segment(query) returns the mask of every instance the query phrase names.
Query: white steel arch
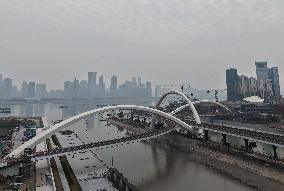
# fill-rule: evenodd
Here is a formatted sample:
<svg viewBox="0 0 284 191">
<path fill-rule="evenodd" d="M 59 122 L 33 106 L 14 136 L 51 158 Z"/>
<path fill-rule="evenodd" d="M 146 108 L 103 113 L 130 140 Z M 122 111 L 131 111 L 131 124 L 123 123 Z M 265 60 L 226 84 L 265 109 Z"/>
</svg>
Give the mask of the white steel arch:
<svg viewBox="0 0 284 191">
<path fill-rule="evenodd" d="M 193 103 L 184 93 L 176 91 L 171 91 L 167 93 L 162 96 L 157 103 L 155 107 L 156 108 L 158 108 L 161 104 L 164 99 L 169 95 L 179 95 L 183 97 L 187 102 L 189 104 L 186 104 L 188 108 L 189 106 L 193 114 L 195 120 L 197 124 L 201 124 L 201 121 L 198 113 Z M 183 107 L 182 105 L 181 107 Z"/>
<path fill-rule="evenodd" d="M 233 112 L 229 109 L 229 108 L 222 104 L 218 102 L 204 101 L 196 101 L 198 102 L 193 102 L 194 105 L 200 103 L 211 103 L 221 107 L 222 108 L 231 113 Z M 191 107 L 189 106 L 191 105 L 188 104 L 184 105 L 178 108 L 171 112 L 169 113 L 172 115 L 173 115 L 181 111 L 186 108 Z"/>
<path fill-rule="evenodd" d="M 23 152 L 25 148 L 30 148 L 35 146 L 43 141 L 48 138 L 56 132 L 57 132 L 83 119 L 92 115 L 95 115 L 104 112 L 106 112 L 114 110 L 138 110 L 147 112 L 161 116 L 166 118 L 189 130 L 192 130 L 192 127 L 179 119 L 169 114 L 159 110 L 147 107 L 142 106 L 128 105 L 120 105 L 116 106 L 113 106 L 105 107 L 88 111 L 77 115 L 63 121 L 53 126 L 39 134 L 34 137 L 20 146 L 10 153 L 7 157 L 18 157 Z"/>
</svg>

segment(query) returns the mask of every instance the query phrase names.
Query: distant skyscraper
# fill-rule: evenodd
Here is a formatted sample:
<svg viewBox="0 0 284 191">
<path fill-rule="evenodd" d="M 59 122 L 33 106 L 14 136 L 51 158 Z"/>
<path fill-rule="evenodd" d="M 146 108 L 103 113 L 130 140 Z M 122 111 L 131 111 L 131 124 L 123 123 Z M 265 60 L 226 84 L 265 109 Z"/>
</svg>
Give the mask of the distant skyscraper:
<svg viewBox="0 0 284 191">
<path fill-rule="evenodd" d="M 46 84 L 36 84 L 36 86 L 35 97 L 40 98 L 45 98 L 47 95 Z"/>
<path fill-rule="evenodd" d="M 78 99 L 80 96 L 80 92 L 79 94 L 80 87 L 79 80 L 75 78 L 72 85 L 72 98 Z"/>
<path fill-rule="evenodd" d="M 133 98 L 137 96 L 137 92 L 138 93 L 136 88 L 137 88 L 133 82 L 134 81 L 127 81 L 125 82 L 119 86 L 119 96 L 125 98 Z"/>
<path fill-rule="evenodd" d="M 65 81 L 64 84 L 64 98 L 68 98 L 66 99 L 71 98 L 72 98 L 72 87 L 73 83 L 70 81 Z"/>
<path fill-rule="evenodd" d="M 226 71 L 226 76 L 227 92 L 227 100 L 230 101 L 239 101 L 240 99 L 238 93 L 238 85 L 239 77 L 237 71 L 237 69 L 231 68 L 227 70 Z"/>
<path fill-rule="evenodd" d="M 152 89 L 151 82 L 146 82 L 146 96 L 150 98 L 151 96 L 152 98 Z"/>
<path fill-rule="evenodd" d="M 276 99 L 280 99 L 281 95 L 280 85 L 279 78 L 278 67 L 272 67 L 270 70 L 270 78 L 272 83 L 272 87 L 274 96 Z"/>
<path fill-rule="evenodd" d="M 142 83 L 141 77 L 138 77 L 138 86 L 140 87 Z"/>
<path fill-rule="evenodd" d="M 257 79 L 252 77 L 248 77 L 243 75 L 239 76 L 237 73 L 237 69 L 228 69 L 226 72 L 227 94 L 227 101 L 240 101 L 247 97 L 254 96 L 258 96 L 264 99 L 265 102 L 274 103 L 278 103 L 281 97 L 280 94 L 279 76 L 277 67 L 267 68 L 267 62 L 255 62 Z"/>
<path fill-rule="evenodd" d="M 4 90 L 3 87 L 3 76 L 4 75 L 0 74 L 0 99 L 3 98 L 4 93 L 3 90 Z"/>
<path fill-rule="evenodd" d="M 27 81 L 23 81 L 22 84 L 21 92 L 21 96 L 24 98 L 27 98 L 28 96 L 28 85 Z"/>
<path fill-rule="evenodd" d="M 88 72 L 88 97 L 91 98 L 95 98 L 97 84 L 96 83 L 96 77 L 97 73 L 95 72 Z"/>
<path fill-rule="evenodd" d="M 28 96 L 26 97 L 30 98 L 34 98 L 35 96 L 35 82 L 29 82 L 28 87 Z"/>
<path fill-rule="evenodd" d="M 82 80 L 81 82 L 80 80 L 80 98 L 87 98 L 88 96 L 88 82 L 86 80 Z"/>
<path fill-rule="evenodd" d="M 105 96 L 105 85 L 104 80 L 102 74 L 99 79 L 99 96 L 97 97 L 101 97 L 101 98 Z"/>
<path fill-rule="evenodd" d="M 136 87 L 137 85 L 136 77 L 132 77 L 132 82 Z"/>
<path fill-rule="evenodd" d="M 110 90 L 110 96 L 114 97 L 117 96 L 118 91 L 117 87 L 118 89 L 118 81 L 117 83 L 118 79 L 117 76 L 113 76 L 111 79 Z"/>
<path fill-rule="evenodd" d="M 160 97 L 161 93 L 161 86 L 160 85 L 156 85 L 155 88 L 155 98 L 156 98 Z"/>
<path fill-rule="evenodd" d="M 261 85 L 262 87 L 262 89 L 266 89 L 271 88 L 272 92 L 271 92 L 268 94 L 264 95 L 264 97 L 268 97 L 265 99 L 268 99 L 273 102 L 279 102 L 280 100 L 280 87 L 279 78 L 278 67 L 274 67 L 270 68 L 267 67 L 267 62 L 255 62 L 256 68 L 257 79 Z"/>
<path fill-rule="evenodd" d="M 14 98 L 18 97 L 18 91 L 17 86 L 12 86 L 12 93 L 11 97 Z"/>
<path fill-rule="evenodd" d="M 269 69 L 267 67 L 267 62 L 255 62 L 256 67 L 256 71 L 257 79 L 260 80 L 265 80 L 269 78 Z"/>
<path fill-rule="evenodd" d="M 10 99 L 12 95 L 12 79 L 8 78 L 5 78 L 3 84 L 3 93 L 4 93 L 3 97 L 6 99 Z"/>
</svg>

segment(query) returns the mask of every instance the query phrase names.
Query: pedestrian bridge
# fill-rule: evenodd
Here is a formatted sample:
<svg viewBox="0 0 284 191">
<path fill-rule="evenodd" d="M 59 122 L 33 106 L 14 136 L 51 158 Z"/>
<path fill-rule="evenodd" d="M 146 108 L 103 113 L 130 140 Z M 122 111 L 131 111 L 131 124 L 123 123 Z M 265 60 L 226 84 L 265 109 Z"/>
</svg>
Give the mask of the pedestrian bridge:
<svg viewBox="0 0 284 191">
<path fill-rule="evenodd" d="M 120 145 L 133 143 L 137 142 L 144 141 L 159 137 L 169 133 L 177 129 L 170 127 L 159 130 L 154 130 L 144 133 L 138 135 L 134 135 L 129 137 L 123 137 L 123 138 L 104 141 L 92 143 L 81 145 L 65 148 L 59 148 L 44 152 L 38 152 L 29 156 L 31 158 L 34 160 L 40 160 L 44 159 L 57 157 L 65 155 L 69 153 L 69 155 L 73 155 L 81 152 L 77 152 L 79 151 L 92 150 L 97 149 L 95 150 L 101 149 L 105 149 L 111 147 Z"/>
<path fill-rule="evenodd" d="M 112 112 L 122 110 L 135 110 L 147 112 L 158 116 L 173 122 L 178 125 L 189 130 L 192 130 L 191 125 L 189 125 L 177 118 L 172 115 L 156 109 L 148 107 L 131 105 L 120 105 L 116 106 L 112 106 L 96 109 L 90 111 L 84 112 L 80 114 L 65 120 L 53 126 L 39 134 L 34 137 L 17 148 L 6 157 L 18 157 L 23 153 L 26 148 L 32 148 L 48 138 L 55 133 L 83 119 L 85 119 L 91 116 L 102 113 L 107 112 Z"/>
</svg>

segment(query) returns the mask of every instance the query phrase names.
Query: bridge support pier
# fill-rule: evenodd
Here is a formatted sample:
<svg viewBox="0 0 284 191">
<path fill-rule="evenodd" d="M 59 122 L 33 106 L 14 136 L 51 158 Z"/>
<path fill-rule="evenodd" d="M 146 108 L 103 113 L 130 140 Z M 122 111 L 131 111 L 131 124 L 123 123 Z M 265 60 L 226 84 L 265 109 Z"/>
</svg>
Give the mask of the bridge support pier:
<svg viewBox="0 0 284 191">
<path fill-rule="evenodd" d="M 209 134 L 208 130 L 204 130 L 204 135 L 205 141 L 209 141 Z"/>
<path fill-rule="evenodd" d="M 273 145 L 272 146 L 274 154 L 274 159 L 276 159 L 277 161 L 278 157 L 277 150 L 277 146 Z"/>
<path fill-rule="evenodd" d="M 227 146 L 227 143 L 226 134 L 222 134 L 222 143 Z"/>
<path fill-rule="evenodd" d="M 153 130 L 155 125 L 156 119 L 156 115 L 153 114 L 152 117 L 150 126 L 150 130 Z"/>
<path fill-rule="evenodd" d="M 244 139 L 245 143 L 245 149 L 247 153 L 249 150 L 249 140 L 248 139 Z"/>
<path fill-rule="evenodd" d="M 126 180 L 120 172 L 116 169 L 111 168 L 110 170 L 109 168 L 108 180 L 113 183 L 113 185 L 117 190 L 122 191 L 137 191 L 135 187 L 129 183 L 127 179 Z"/>
<path fill-rule="evenodd" d="M 134 119 L 133 114 L 133 110 L 131 110 L 131 112 L 130 116 L 131 116 L 130 118 L 133 122 L 133 117 Z"/>
</svg>

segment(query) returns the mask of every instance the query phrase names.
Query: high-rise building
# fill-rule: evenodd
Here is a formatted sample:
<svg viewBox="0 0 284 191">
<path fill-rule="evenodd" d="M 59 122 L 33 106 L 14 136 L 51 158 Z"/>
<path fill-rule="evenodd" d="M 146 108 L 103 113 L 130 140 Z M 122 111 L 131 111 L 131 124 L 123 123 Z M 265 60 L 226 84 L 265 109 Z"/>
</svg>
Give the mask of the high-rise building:
<svg viewBox="0 0 284 191">
<path fill-rule="evenodd" d="M 280 95 L 280 87 L 279 78 L 278 67 L 274 67 L 270 68 L 267 67 L 267 62 L 255 62 L 256 68 L 257 79 L 263 86 L 263 88 L 270 88 L 272 92 L 266 95 L 270 101 L 275 102 L 279 102 L 281 96 Z"/>
<path fill-rule="evenodd" d="M 156 98 L 160 97 L 161 93 L 161 86 L 160 85 L 156 85 L 155 88 L 155 98 Z"/>
<path fill-rule="evenodd" d="M 47 95 L 46 84 L 36 84 L 35 97 L 40 98 L 45 98 Z"/>
<path fill-rule="evenodd" d="M 255 62 L 256 70 L 257 79 L 260 80 L 265 80 L 269 78 L 269 69 L 267 67 L 267 62 Z"/>
<path fill-rule="evenodd" d="M 75 78 L 72 84 L 72 98 L 77 99 L 80 97 L 80 93 L 79 90 L 80 92 L 80 87 L 79 80 Z"/>
<path fill-rule="evenodd" d="M 119 86 L 119 96 L 125 98 L 131 98 L 136 97 L 137 93 L 135 84 L 131 81 L 125 81 L 124 83 Z"/>
<path fill-rule="evenodd" d="M 72 89 L 73 83 L 70 81 L 65 81 L 64 84 L 64 98 L 69 99 L 67 98 L 72 98 Z"/>
<path fill-rule="evenodd" d="M 147 98 L 151 98 L 152 96 L 152 89 L 151 82 L 146 82 L 146 96 Z"/>
<path fill-rule="evenodd" d="M 110 90 L 110 96 L 112 97 L 116 97 L 118 92 L 118 80 L 117 76 L 113 76 L 111 79 Z"/>
<path fill-rule="evenodd" d="M 237 73 L 237 69 L 229 68 L 231 69 L 226 70 L 226 76 L 227 92 L 227 100 L 230 101 L 239 101 L 240 99 L 238 93 L 238 89 L 239 77 Z"/>
<path fill-rule="evenodd" d="M 136 77 L 132 77 L 132 82 L 136 87 L 137 85 Z"/>
<path fill-rule="evenodd" d="M 12 86 L 12 93 L 11 97 L 14 98 L 18 97 L 18 90 L 17 86 Z"/>
<path fill-rule="evenodd" d="M 4 75 L 0 74 L 0 99 L 3 98 L 3 93 L 4 95 L 3 88 L 3 76 Z"/>
<path fill-rule="evenodd" d="M 87 98 L 88 96 L 88 82 L 85 80 L 81 80 L 80 83 L 80 98 Z"/>
<path fill-rule="evenodd" d="M 275 101 L 278 102 L 279 98 L 280 100 L 281 95 L 280 84 L 279 80 L 279 76 L 278 67 L 272 67 L 270 70 L 270 77 L 272 85 L 273 93 Z"/>
<path fill-rule="evenodd" d="M 138 77 L 138 86 L 140 87 L 142 83 L 142 81 L 141 77 Z"/>
<path fill-rule="evenodd" d="M 227 101 L 240 101 L 247 97 L 254 96 L 258 96 L 264 99 L 265 102 L 274 103 L 278 103 L 281 97 L 280 94 L 279 76 L 277 67 L 267 68 L 267 62 L 255 62 L 257 79 L 252 77 L 248 77 L 243 75 L 239 76 L 237 73 L 237 69 L 228 69 L 226 72 L 227 94 Z"/>
<path fill-rule="evenodd" d="M 97 96 L 101 98 L 105 97 L 105 85 L 104 80 L 102 74 L 99 78 L 99 87 L 98 89 L 99 95 Z"/>
<path fill-rule="evenodd" d="M 96 79 L 97 73 L 95 72 L 88 72 L 88 97 L 91 98 L 95 98 L 97 84 L 96 83 Z"/>
<path fill-rule="evenodd" d="M 28 96 L 28 85 L 27 81 L 23 81 L 22 84 L 21 91 L 21 95 L 23 98 L 27 98 Z"/>
<path fill-rule="evenodd" d="M 35 82 L 29 82 L 28 87 L 28 96 L 26 97 L 30 98 L 34 98 L 35 96 Z"/>
<path fill-rule="evenodd" d="M 6 99 L 10 99 L 12 96 L 12 79 L 8 78 L 5 78 L 3 84 L 3 98 Z"/>
</svg>

